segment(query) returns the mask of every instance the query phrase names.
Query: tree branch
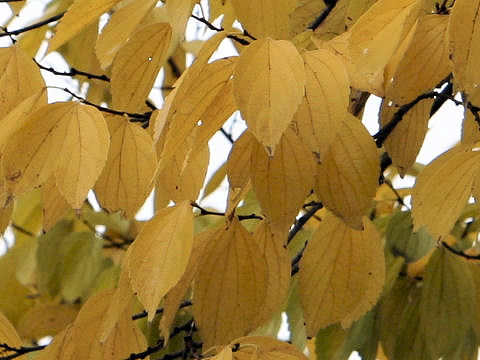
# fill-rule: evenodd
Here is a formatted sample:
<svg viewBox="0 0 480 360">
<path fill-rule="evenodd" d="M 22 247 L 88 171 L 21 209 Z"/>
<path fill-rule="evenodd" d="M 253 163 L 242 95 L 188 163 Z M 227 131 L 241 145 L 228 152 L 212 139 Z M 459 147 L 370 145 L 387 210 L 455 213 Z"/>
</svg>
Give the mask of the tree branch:
<svg viewBox="0 0 480 360">
<path fill-rule="evenodd" d="M 191 206 L 200 210 L 200 216 L 210 215 L 217 216 L 225 216 L 225 213 L 212 211 L 205 209 L 198 204 L 194 201 L 191 201 Z M 248 220 L 255 219 L 261 220 L 265 219 L 262 216 L 254 214 L 250 214 L 248 215 L 237 215 L 237 216 L 240 221 L 244 220 Z"/>
<path fill-rule="evenodd" d="M 86 77 L 89 79 L 95 79 L 104 81 L 109 82 L 110 80 L 108 76 L 104 75 L 97 75 L 85 72 L 78 70 L 75 68 L 71 67 L 69 72 L 60 72 L 51 67 L 47 67 L 42 65 L 39 63 L 34 59 L 33 60 L 40 69 L 47 71 L 55 75 L 64 76 L 70 76 L 72 77 L 77 75 Z"/>
<path fill-rule="evenodd" d="M 148 314 L 145 310 L 141 312 L 133 315 L 132 318 L 132 320 L 137 320 L 146 317 Z M 193 303 L 189 300 L 182 302 L 179 307 L 179 309 L 193 305 L 191 304 Z M 158 314 L 163 314 L 164 310 L 163 308 L 158 308 L 155 313 Z"/>
<path fill-rule="evenodd" d="M 325 1 L 327 4 L 327 6 L 322 12 L 307 28 L 313 31 L 314 31 L 322 24 L 333 9 L 334 8 L 336 4 L 336 0 L 330 1 Z"/>
<path fill-rule="evenodd" d="M 65 13 L 66 12 L 63 12 L 59 14 L 48 18 L 44 20 L 25 27 L 16 30 L 10 31 L 5 28 L 3 33 L 0 33 L 0 37 L 12 36 L 13 35 L 18 35 L 25 32 L 35 29 L 39 28 L 52 22 L 57 21 L 63 17 Z"/>
<path fill-rule="evenodd" d="M 42 350 L 47 346 L 45 345 L 41 345 L 29 347 L 26 347 L 22 346 L 18 348 L 10 346 L 5 343 L 1 343 L 3 344 L 0 344 L 0 354 L 6 353 L 5 354 L 7 355 L 4 355 L 0 356 L 0 360 L 11 360 L 26 354 L 29 353 L 37 351 Z M 8 353 L 12 353 L 13 354 L 8 354 Z"/>
<path fill-rule="evenodd" d="M 226 30 L 222 27 L 217 27 L 204 18 L 203 17 L 199 17 L 193 14 L 192 13 L 191 17 L 200 22 L 206 25 L 211 31 L 221 32 Z M 251 43 L 250 42 L 235 35 L 227 35 L 227 38 L 231 39 L 235 41 L 236 41 L 242 45 L 248 45 Z M 257 39 L 254 37 L 245 30 L 244 30 L 243 34 L 253 40 Z"/>
</svg>

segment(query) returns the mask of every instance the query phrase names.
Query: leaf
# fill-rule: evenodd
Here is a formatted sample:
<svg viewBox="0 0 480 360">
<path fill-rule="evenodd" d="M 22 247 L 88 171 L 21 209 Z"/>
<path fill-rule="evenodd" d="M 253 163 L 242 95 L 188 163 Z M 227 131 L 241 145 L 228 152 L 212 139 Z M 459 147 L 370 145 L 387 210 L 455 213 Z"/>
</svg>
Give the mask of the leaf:
<svg viewBox="0 0 480 360">
<path fill-rule="evenodd" d="M 300 263 L 299 280 L 300 299 L 303 306 L 307 329 L 307 336 L 314 336 L 318 330 L 336 322 L 342 322 L 342 326 L 347 327 L 354 321 L 358 319 L 376 303 L 383 287 L 385 275 L 385 268 L 383 251 L 379 235 L 372 223 L 365 219 L 363 224 L 364 229 L 360 231 L 352 229 L 334 216 L 328 215 L 322 222 L 310 240 Z"/>
<path fill-rule="evenodd" d="M 150 0 L 148 1 L 134 1 L 126 5 L 117 11 L 113 13 L 109 20 L 98 37 L 95 47 L 95 52 L 101 64 L 102 68 L 107 68 L 112 62 L 118 51 L 125 43 L 146 16 L 155 6 L 157 2 L 156 0 Z"/>
<path fill-rule="evenodd" d="M 277 146 L 274 156 L 270 157 L 259 143 L 252 149 L 250 173 L 254 190 L 264 212 L 270 220 L 274 233 L 281 237 L 285 238 L 290 227 L 301 208 L 305 199 L 314 186 L 314 177 L 312 176 L 315 166 L 312 156 L 292 129 L 287 128 Z"/>
<path fill-rule="evenodd" d="M 163 297 L 181 278 L 187 266 L 193 244 L 193 214 L 188 201 L 184 201 L 176 206 L 160 210 L 149 222 L 145 224 L 132 245 L 132 250 L 128 257 L 128 266 L 131 284 L 138 297 L 148 312 L 148 320 L 151 321 L 154 317 L 156 308 Z"/>
<path fill-rule="evenodd" d="M 291 121 L 301 102 L 304 94 L 305 76 L 303 61 L 292 43 L 281 40 L 272 40 L 268 38 L 252 42 L 242 53 L 234 72 L 234 94 L 237 105 L 249 128 L 255 136 L 266 148 L 272 154 L 282 135 Z"/>
<path fill-rule="evenodd" d="M 418 10 L 418 1 L 414 0 L 379 0 L 366 11 L 351 28 L 351 32 L 349 46 L 349 52 L 358 71 L 364 74 L 372 74 L 376 72 L 382 72 L 401 40 L 408 32 L 416 19 L 416 15 Z"/>
<path fill-rule="evenodd" d="M 386 231 L 386 247 L 396 256 L 400 256 L 404 257 L 406 262 L 410 263 L 418 260 L 427 254 L 434 246 L 435 241 L 422 226 L 417 232 L 412 232 L 413 226 L 411 215 L 409 211 L 395 213 L 389 222 Z"/>
<path fill-rule="evenodd" d="M 9 346 L 14 348 L 18 348 L 22 346 L 22 342 L 17 332 L 6 316 L 0 311 L 0 344 L 5 344 Z M 16 353 L 2 348 L 1 353 L 3 358 L 9 355 L 15 355 Z M 26 358 L 23 356 L 16 356 L 14 357 L 20 360 L 24 360 Z"/>
<path fill-rule="evenodd" d="M 233 353 L 233 360 L 245 360 L 255 358 L 261 360 L 265 360 L 275 358 L 281 360 L 307 360 L 306 356 L 299 350 L 292 345 L 273 338 L 262 336 L 248 336 L 234 339 L 231 344 L 239 344 L 239 350 L 234 352 Z"/>
<path fill-rule="evenodd" d="M 477 91 L 478 84 L 480 83 L 480 70 L 478 66 L 480 60 L 478 52 L 470 50 L 480 47 L 478 32 L 480 29 L 480 22 L 478 18 L 478 13 L 480 9 L 480 1 L 475 0 L 473 1 L 461 1 L 455 4 L 449 17 L 449 26 L 448 33 L 450 45 L 450 49 L 453 65 L 453 73 L 456 84 L 458 84 L 461 90 L 469 93 L 473 93 Z"/>
<path fill-rule="evenodd" d="M 171 26 L 167 23 L 157 23 L 145 27 L 134 34 L 127 44 L 120 49 L 113 62 L 111 79 L 112 105 L 115 109 L 119 109 L 129 112 L 138 112 L 142 109 L 153 86 L 156 76 L 166 60 L 167 52 L 171 39 Z"/>
<path fill-rule="evenodd" d="M 298 276 L 296 276 L 291 278 L 289 291 L 285 309 L 285 311 L 288 317 L 288 329 L 290 333 L 290 340 L 294 346 L 295 346 L 299 349 L 305 348 L 307 341 L 305 321 L 303 313 L 303 309 L 301 305 L 300 300 L 298 289 Z"/>
<path fill-rule="evenodd" d="M 66 213 L 70 208 L 70 205 L 66 201 L 58 189 L 55 182 L 55 179 L 52 175 L 46 182 L 42 188 L 43 219 L 43 228 L 45 231 L 49 231 Z"/>
<path fill-rule="evenodd" d="M 18 46 L 4 47 L 0 49 L 0 112 L 3 116 L 7 114 L 23 101 L 33 95 L 37 94 L 45 87 L 45 83 L 42 77 L 39 69 L 28 55 L 23 52 Z"/>
<path fill-rule="evenodd" d="M 287 0 L 280 2 L 273 0 L 230 0 L 233 6 L 236 15 L 244 28 L 251 34 L 258 39 L 263 38 L 270 37 L 274 39 L 288 39 L 291 37 L 290 22 L 290 15 L 297 4 L 297 0 Z"/>
<path fill-rule="evenodd" d="M 75 356 L 76 351 L 74 344 L 72 340 L 72 325 L 69 325 L 62 331 L 55 336 L 52 341 L 38 356 L 38 360 L 47 360 L 76 359 Z"/>
<path fill-rule="evenodd" d="M 69 204 L 76 208 L 80 208 L 88 192 L 100 174 L 107 157 L 109 142 L 108 130 L 103 117 L 99 111 L 92 107 L 72 102 L 48 104 L 31 115 L 22 127 L 8 143 L 4 156 L 4 166 L 7 185 L 16 196 L 46 182 L 54 170 L 58 188 Z"/>
<path fill-rule="evenodd" d="M 108 124 L 111 140 L 107 161 L 105 166 L 95 185 L 95 193 L 102 206 L 112 212 L 122 210 L 128 218 L 133 218 L 140 207 L 145 201 L 151 190 L 151 185 L 157 163 L 155 149 L 153 141 L 149 134 L 139 126 L 122 117 L 108 117 Z"/>
<path fill-rule="evenodd" d="M 424 334 L 427 348 L 433 358 L 447 357 L 455 351 L 471 326 L 471 320 L 474 313 L 474 284 L 470 270 L 466 262 L 462 258 L 442 248 L 434 252 L 427 266 L 423 289 L 420 301 L 420 325 Z"/>
<path fill-rule="evenodd" d="M 55 51 L 62 45 L 68 41 L 89 25 L 95 21 L 98 20 L 101 15 L 111 9 L 119 0 L 76 0 L 70 6 L 58 25 L 57 26 L 56 32 L 52 39 L 50 40 L 49 51 Z"/>
<path fill-rule="evenodd" d="M 321 49 L 321 50 L 310 51 L 303 54 L 306 75 L 305 94 L 303 101 L 294 117 L 301 138 L 315 155 L 320 159 L 326 153 L 337 130 L 338 119 L 344 117 L 349 104 L 350 89 L 348 75 L 342 62 L 334 55 L 329 51 Z"/>
<path fill-rule="evenodd" d="M 412 214 L 415 232 L 424 225 L 434 238 L 447 235 L 453 227 L 454 224 L 467 202 L 472 190 L 474 175 L 478 169 L 478 153 L 470 151 L 469 147 L 462 146 L 451 149 L 435 159 L 418 175 L 413 189 L 412 198 Z"/>
<path fill-rule="evenodd" d="M 392 159 L 393 164 L 399 168 L 400 175 L 403 177 L 414 163 L 423 144 L 428 128 L 428 124 L 430 117 L 430 112 L 434 99 L 424 99 L 418 103 L 404 115 L 401 120 L 384 142 L 385 148 Z M 393 117 L 398 110 L 398 106 L 388 106 L 389 100 L 384 100 L 380 116 L 380 120 L 382 127 L 386 126 L 393 118 Z"/>
<path fill-rule="evenodd" d="M 194 316 L 206 349 L 214 345 L 226 344 L 236 337 L 249 333 L 260 325 L 258 315 L 261 310 L 265 300 L 267 283 L 267 264 L 262 252 L 251 234 L 234 218 L 227 228 L 218 229 L 212 236 L 205 254 L 199 266 L 199 270 L 195 278 L 193 306 Z"/>
<path fill-rule="evenodd" d="M 432 14 L 420 17 L 416 26 L 412 29 L 413 33 L 406 49 L 401 54 L 395 55 L 400 57 L 397 64 L 391 72 L 386 74 L 386 97 L 401 105 L 413 101 L 416 97 L 425 92 L 436 87 L 442 80 L 446 78 L 451 71 L 451 63 L 449 57 L 449 52 L 447 38 L 447 33 L 448 17 L 441 15 Z"/>
<path fill-rule="evenodd" d="M 377 188 L 379 172 L 379 162 L 376 147 L 371 137 L 361 122 L 349 113 L 345 119 L 340 123 L 338 131 L 322 161 L 317 167 L 315 192 L 326 207 L 340 217 L 350 226 L 357 229 L 361 229 L 362 217 L 370 207 Z"/>
</svg>

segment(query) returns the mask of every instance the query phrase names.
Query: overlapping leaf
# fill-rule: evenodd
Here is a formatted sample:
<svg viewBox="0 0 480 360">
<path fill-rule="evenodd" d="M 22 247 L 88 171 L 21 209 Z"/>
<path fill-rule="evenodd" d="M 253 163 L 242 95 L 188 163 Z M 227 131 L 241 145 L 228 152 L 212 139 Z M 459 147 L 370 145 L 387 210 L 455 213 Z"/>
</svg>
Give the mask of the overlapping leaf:
<svg viewBox="0 0 480 360">
<path fill-rule="evenodd" d="M 267 147 L 268 151 L 272 154 L 283 133 L 291 121 L 301 102 L 304 94 L 305 76 L 303 61 L 292 43 L 281 40 L 272 40 L 268 38 L 255 41 L 243 51 L 234 72 L 234 94 L 238 107 L 247 123 L 249 128 L 258 140 Z"/>
<path fill-rule="evenodd" d="M 379 296 L 383 286 L 385 275 L 385 268 L 383 251 L 379 235 L 373 224 L 365 219 L 363 224 L 364 229 L 360 231 L 352 229 L 336 217 L 329 215 L 322 222 L 310 240 L 300 264 L 299 281 L 300 297 L 304 311 L 308 336 L 314 336 L 318 330 L 336 322 L 342 322 L 343 327 L 349 327 L 351 323 L 359 318 L 375 304 Z"/>
</svg>

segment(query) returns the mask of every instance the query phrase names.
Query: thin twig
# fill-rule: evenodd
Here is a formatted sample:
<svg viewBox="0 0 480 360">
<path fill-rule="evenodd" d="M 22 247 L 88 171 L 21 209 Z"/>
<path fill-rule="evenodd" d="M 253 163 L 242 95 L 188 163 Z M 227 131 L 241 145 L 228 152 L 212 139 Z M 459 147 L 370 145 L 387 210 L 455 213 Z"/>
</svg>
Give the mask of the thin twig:
<svg viewBox="0 0 480 360">
<path fill-rule="evenodd" d="M 323 204 L 319 202 L 315 202 L 317 203 L 312 204 L 311 208 L 297 220 L 296 221 L 293 227 L 288 234 L 287 243 L 288 244 L 292 241 L 295 235 L 302 229 L 305 224 L 311 217 L 315 215 L 316 212 L 322 208 L 323 208 Z"/>
<path fill-rule="evenodd" d="M 5 356 L 0 356 L 0 360 L 11 360 L 26 354 L 29 353 L 42 350 L 47 346 L 45 345 L 41 345 L 29 347 L 25 347 L 23 346 L 16 348 L 18 347 L 12 347 L 5 343 L 1 343 L 3 344 L 0 344 L 0 354 L 13 352 L 12 353 L 14 354 L 3 355 Z"/>
<path fill-rule="evenodd" d="M 44 20 L 25 27 L 16 30 L 10 31 L 6 29 L 5 29 L 3 33 L 0 33 L 0 37 L 4 37 L 14 35 L 18 35 L 25 32 L 35 29 L 39 28 L 52 22 L 57 21 L 63 17 L 65 13 L 66 12 L 63 12 L 59 14 L 48 18 Z"/>
<path fill-rule="evenodd" d="M 97 75 L 85 72 L 72 67 L 71 66 L 70 71 L 66 72 L 62 72 L 58 71 L 51 67 L 47 67 L 38 63 L 34 58 L 33 60 L 37 65 L 40 69 L 47 71 L 55 75 L 64 76 L 76 76 L 76 75 L 88 77 L 86 78 L 91 79 L 95 79 L 104 81 L 109 82 L 110 80 L 108 76 L 104 75 Z"/>
<path fill-rule="evenodd" d="M 204 24 L 212 31 L 221 32 L 226 30 L 222 27 L 217 27 L 204 18 L 203 17 L 199 17 L 193 14 L 192 13 L 191 17 Z M 242 45 L 248 45 L 251 43 L 247 40 L 241 38 L 235 35 L 229 34 L 231 35 L 227 35 L 227 38 L 231 39 L 235 41 L 236 41 Z M 248 37 L 253 40 L 257 39 L 247 32 L 249 31 L 244 30 L 243 32 L 246 37 Z"/>
<path fill-rule="evenodd" d="M 132 318 L 132 320 L 137 320 L 148 316 L 147 310 L 146 312 L 145 310 L 141 312 L 133 315 Z M 182 302 L 179 307 L 179 309 L 193 305 L 191 304 L 193 303 L 189 300 Z M 163 308 L 158 308 L 155 313 L 158 314 L 163 314 L 164 310 Z"/>
<path fill-rule="evenodd" d="M 19 232 L 23 233 L 25 235 L 33 237 L 35 236 L 35 234 L 19 225 L 15 223 L 11 223 L 10 225 L 13 229 L 18 231 Z"/>
<path fill-rule="evenodd" d="M 211 211 L 204 208 L 194 201 L 191 201 L 191 206 L 200 210 L 200 216 L 210 215 L 217 216 L 225 216 L 225 213 L 221 212 Z M 261 216 L 256 214 L 249 214 L 247 215 L 237 215 L 237 216 L 240 221 L 245 220 L 249 220 L 256 219 L 261 220 L 265 219 Z"/>
</svg>

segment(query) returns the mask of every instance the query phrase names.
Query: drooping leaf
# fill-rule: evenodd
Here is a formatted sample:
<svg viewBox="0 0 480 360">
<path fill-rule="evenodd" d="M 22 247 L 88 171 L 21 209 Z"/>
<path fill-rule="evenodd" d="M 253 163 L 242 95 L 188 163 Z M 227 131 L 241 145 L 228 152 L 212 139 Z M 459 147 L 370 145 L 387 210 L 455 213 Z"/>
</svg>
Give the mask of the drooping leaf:
<svg viewBox="0 0 480 360">
<path fill-rule="evenodd" d="M 130 276 L 131 284 L 138 297 L 147 310 L 149 322 L 154 318 L 156 308 L 163 296 L 180 280 L 187 266 L 193 242 L 193 215 L 191 207 L 188 201 L 184 201 L 176 206 L 160 210 L 156 214 L 142 229 L 132 245 L 132 249 L 129 255 L 127 264 Z"/>
<path fill-rule="evenodd" d="M 14 327 L 5 315 L 0 311 L 0 344 L 6 344 L 13 348 L 18 348 L 22 346 L 22 342 L 17 332 Z M 6 350 L 2 348 L 1 353 L 2 356 L 15 355 L 15 352 L 13 351 Z M 16 357 L 15 358 L 22 360 L 26 359 L 24 356 Z"/>
<path fill-rule="evenodd" d="M 348 327 L 352 322 L 358 319 L 376 303 L 383 286 L 385 275 L 384 257 L 379 235 L 371 222 L 364 220 L 364 229 L 360 231 L 352 229 L 336 217 L 329 215 L 324 219 L 310 240 L 300 264 L 299 279 L 300 298 L 304 311 L 308 336 L 314 336 L 318 330 L 336 322 L 342 322 L 343 327 Z"/>
<path fill-rule="evenodd" d="M 214 345 L 226 344 L 239 336 L 247 334 L 260 325 L 258 315 L 261 310 L 265 300 L 267 284 L 267 264 L 266 259 L 251 235 L 235 217 L 227 228 L 220 228 L 213 234 L 199 267 L 195 280 L 194 293 L 194 316 L 206 349 Z"/>
<path fill-rule="evenodd" d="M 317 167 L 315 191 L 324 205 L 351 226 L 358 229 L 362 226 L 362 217 L 370 207 L 378 184 L 379 168 L 379 161 L 376 147 L 370 135 L 358 119 L 354 118 L 351 114 L 347 114 L 345 120 L 340 123 L 337 133 L 322 161 Z"/>
<path fill-rule="evenodd" d="M 252 42 L 242 53 L 234 72 L 234 94 L 238 107 L 247 123 L 248 127 L 259 141 L 267 147 L 268 151 L 272 154 L 283 133 L 291 121 L 301 102 L 304 94 L 305 76 L 303 61 L 292 43 L 282 40 L 272 40 L 268 38 Z"/>
<path fill-rule="evenodd" d="M 171 26 L 167 23 L 156 23 L 143 28 L 133 35 L 127 44 L 122 47 L 113 61 L 111 78 L 112 104 L 114 108 L 129 112 L 137 112 L 141 111 L 153 86 L 156 76 L 166 60 L 167 52 L 171 39 Z"/>
<path fill-rule="evenodd" d="M 417 231 L 420 227 L 425 226 L 430 233 L 435 237 L 447 235 L 452 228 L 455 222 L 465 205 L 471 193 L 474 177 L 479 165 L 477 152 L 472 152 L 468 147 L 460 146 L 450 150 L 438 157 L 425 168 L 417 177 L 412 196 L 412 214 L 414 225 L 414 231 Z"/>
<path fill-rule="evenodd" d="M 124 211 L 127 217 L 132 219 L 149 194 L 156 166 L 156 154 L 153 141 L 149 134 L 139 126 L 121 117 L 108 117 L 107 121 L 111 138 L 111 143 L 107 160 L 105 167 L 95 185 L 95 193 L 103 207 L 113 212 L 120 210 Z"/>
</svg>

